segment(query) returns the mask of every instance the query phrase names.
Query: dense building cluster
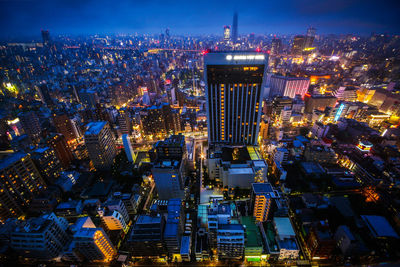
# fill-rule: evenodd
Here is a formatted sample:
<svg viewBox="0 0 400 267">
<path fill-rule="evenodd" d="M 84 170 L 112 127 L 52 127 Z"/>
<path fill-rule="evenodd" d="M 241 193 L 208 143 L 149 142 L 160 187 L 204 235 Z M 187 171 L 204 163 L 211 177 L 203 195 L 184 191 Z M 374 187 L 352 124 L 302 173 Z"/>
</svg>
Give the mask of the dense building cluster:
<svg viewBox="0 0 400 267">
<path fill-rule="evenodd" d="M 316 265 L 374 264 L 399 261 L 400 231 L 400 91 L 399 36 L 377 35 L 362 37 L 351 35 L 319 35 L 311 26 L 304 35 L 239 35 L 238 30 L 238 13 L 234 14 L 233 25 L 223 27 L 223 36 L 171 36 L 169 29 L 159 35 L 88 36 L 84 37 L 51 36 L 49 31 L 42 31 L 42 42 L 8 42 L 0 44 L 0 259 L 7 264 L 127 264 L 164 264 L 187 262 L 191 264 L 269 264 Z"/>
</svg>

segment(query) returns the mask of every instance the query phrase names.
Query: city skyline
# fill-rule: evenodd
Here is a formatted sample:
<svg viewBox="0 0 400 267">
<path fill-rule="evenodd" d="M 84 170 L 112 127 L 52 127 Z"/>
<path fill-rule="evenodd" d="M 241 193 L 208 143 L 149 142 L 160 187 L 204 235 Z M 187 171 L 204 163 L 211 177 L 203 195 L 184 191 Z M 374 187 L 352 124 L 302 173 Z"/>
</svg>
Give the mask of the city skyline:
<svg viewBox="0 0 400 267">
<path fill-rule="evenodd" d="M 123 34 L 144 33 L 157 34 L 163 32 L 165 28 L 170 28 L 173 34 L 184 35 L 215 34 L 222 35 L 222 26 L 231 24 L 234 11 L 239 13 L 238 30 L 239 35 L 252 33 L 261 34 L 269 33 L 274 34 L 289 34 L 302 33 L 304 28 L 311 26 L 317 28 L 319 34 L 357 34 L 368 35 L 374 32 L 381 33 L 398 34 L 400 23 L 395 11 L 397 6 L 396 1 L 386 1 L 385 6 L 374 0 L 365 1 L 361 2 L 357 0 L 347 1 L 342 0 L 331 3 L 311 0 L 293 1 L 270 1 L 266 3 L 259 1 L 249 5 L 241 1 L 226 2 L 220 1 L 215 3 L 210 1 L 200 3 L 189 3 L 178 1 L 171 3 L 160 1 L 149 3 L 144 3 L 136 1 L 120 1 L 113 3 L 105 0 L 97 1 L 49 1 L 45 0 L 37 1 L 16 1 L 2 0 L 0 4 L 0 25 L 4 26 L 0 38 L 30 37 L 35 36 L 42 29 L 47 29 L 56 34 L 69 34 L 73 35 L 88 34 Z"/>
</svg>

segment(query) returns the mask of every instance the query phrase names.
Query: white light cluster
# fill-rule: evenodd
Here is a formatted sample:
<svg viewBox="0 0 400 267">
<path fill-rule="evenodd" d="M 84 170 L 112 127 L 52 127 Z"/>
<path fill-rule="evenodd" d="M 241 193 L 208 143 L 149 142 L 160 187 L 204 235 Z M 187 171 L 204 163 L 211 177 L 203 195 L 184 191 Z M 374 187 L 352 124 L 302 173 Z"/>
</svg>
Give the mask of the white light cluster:
<svg viewBox="0 0 400 267">
<path fill-rule="evenodd" d="M 226 60 L 233 60 L 264 60 L 265 58 L 265 56 L 263 55 L 237 55 L 231 56 L 233 55 L 227 55 L 226 58 Z"/>
</svg>

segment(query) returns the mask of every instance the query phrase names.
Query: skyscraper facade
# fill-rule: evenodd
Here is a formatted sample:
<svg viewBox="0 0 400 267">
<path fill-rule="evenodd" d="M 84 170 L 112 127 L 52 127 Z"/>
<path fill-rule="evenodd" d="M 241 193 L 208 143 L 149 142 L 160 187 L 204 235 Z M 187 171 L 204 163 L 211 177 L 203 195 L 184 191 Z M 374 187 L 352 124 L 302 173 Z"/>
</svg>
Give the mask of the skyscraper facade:
<svg viewBox="0 0 400 267">
<path fill-rule="evenodd" d="M 233 17 L 232 32 L 232 42 L 236 43 L 238 36 L 238 14 L 239 13 L 235 12 Z"/>
<path fill-rule="evenodd" d="M 230 26 L 224 26 L 224 30 L 223 34 L 224 38 L 224 41 L 228 41 L 230 40 L 231 30 Z"/>
<path fill-rule="evenodd" d="M 12 217 L 17 217 L 22 214 L 23 208 L 29 205 L 33 197 L 43 191 L 46 187 L 45 183 L 34 164 L 29 155 L 21 152 L 17 152 L 8 156 L 0 161 L 0 221 L 4 222 L 5 219 Z"/>
<path fill-rule="evenodd" d="M 89 156 L 93 163 L 96 169 L 106 169 L 110 168 L 116 155 L 116 147 L 114 137 L 109 125 L 108 122 L 102 121 L 97 122 L 92 122 L 87 125 L 87 130 L 85 133 L 84 137 Z"/>
<path fill-rule="evenodd" d="M 288 77 L 284 76 L 272 75 L 270 82 L 270 97 L 281 96 L 287 96 L 294 99 L 296 95 L 301 95 L 302 99 L 307 92 L 309 87 L 310 82 L 310 78 L 300 77 Z"/>
<path fill-rule="evenodd" d="M 205 54 L 205 71 L 208 129 L 208 138 L 210 144 L 214 143 L 252 145 L 256 145 L 259 129 L 259 125 L 261 114 L 261 106 L 264 84 L 264 78 L 267 66 L 267 59 L 265 55 L 261 53 L 241 52 L 217 52 Z"/>
</svg>

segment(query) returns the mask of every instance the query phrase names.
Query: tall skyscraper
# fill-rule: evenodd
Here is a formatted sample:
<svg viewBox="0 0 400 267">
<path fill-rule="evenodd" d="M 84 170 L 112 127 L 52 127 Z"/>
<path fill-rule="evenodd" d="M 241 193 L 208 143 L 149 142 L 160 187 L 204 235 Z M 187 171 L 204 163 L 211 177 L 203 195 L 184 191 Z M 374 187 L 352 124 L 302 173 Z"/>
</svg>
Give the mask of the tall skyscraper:
<svg viewBox="0 0 400 267">
<path fill-rule="evenodd" d="M 20 114 L 19 117 L 20 120 L 23 128 L 25 132 L 28 136 L 31 141 L 31 142 L 36 143 L 39 141 L 41 132 L 41 125 L 39 119 L 35 113 L 36 112 L 30 111 L 29 112 L 25 112 Z"/>
<path fill-rule="evenodd" d="M 29 155 L 21 152 L 17 152 L 8 156 L 0 161 L 0 221 L 3 222 L 8 218 L 13 217 L 17 217 L 22 214 L 23 208 L 29 205 L 33 197 L 43 191 L 46 187 L 45 183 L 34 164 Z"/>
<path fill-rule="evenodd" d="M 217 52 L 205 54 L 205 71 L 208 129 L 208 138 L 210 144 L 215 143 L 250 145 L 256 145 L 259 129 L 259 125 L 261 114 L 261 104 L 265 82 L 264 78 L 267 66 L 267 59 L 265 55 L 261 53 L 243 52 Z"/>
<path fill-rule="evenodd" d="M 68 142 L 73 140 L 76 138 L 74 128 L 71 120 L 67 114 L 62 112 L 58 112 L 53 114 L 53 121 L 54 125 L 56 128 L 57 132 L 63 134 Z"/>
<path fill-rule="evenodd" d="M 231 30 L 230 26 L 224 26 L 224 30 L 223 34 L 224 38 L 224 41 L 229 41 L 230 39 L 230 32 Z"/>
<path fill-rule="evenodd" d="M 43 45 L 46 46 L 48 46 L 50 43 L 50 34 L 48 30 L 42 30 L 41 32 Z"/>
<path fill-rule="evenodd" d="M 294 55 L 301 55 L 305 46 L 306 37 L 303 35 L 296 35 L 293 40 L 293 43 L 291 53 Z"/>
<path fill-rule="evenodd" d="M 53 148 L 56 154 L 56 155 L 60 162 L 63 168 L 68 168 L 74 158 L 66 139 L 63 134 L 57 134 L 50 136 L 47 140 L 47 144 Z"/>
<path fill-rule="evenodd" d="M 316 29 L 312 27 L 309 27 L 307 30 L 307 32 L 305 42 L 304 48 L 308 48 L 312 47 L 313 43 L 313 42 L 315 38 Z"/>
<path fill-rule="evenodd" d="M 232 42 L 236 43 L 238 36 L 238 14 L 239 13 L 235 12 L 233 17 L 232 32 Z"/>
<path fill-rule="evenodd" d="M 134 161 L 133 159 L 134 153 L 129 136 L 127 135 L 129 134 L 123 134 L 122 137 L 123 144 L 126 155 L 129 162 L 133 162 Z"/>
<path fill-rule="evenodd" d="M 84 136 L 86 146 L 90 157 L 96 169 L 109 169 L 112 165 L 114 159 L 116 155 L 116 147 L 114 137 L 109 125 L 108 122 L 102 121 L 92 122 L 87 125 L 87 130 Z"/>
<path fill-rule="evenodd" d="M 272 40 L 270 53 L 272 54 L 270 55 L 276 55 L 280 54 L 282 45 L 281 39 L 277 38 L 274 37 Z"/>
</svg>

